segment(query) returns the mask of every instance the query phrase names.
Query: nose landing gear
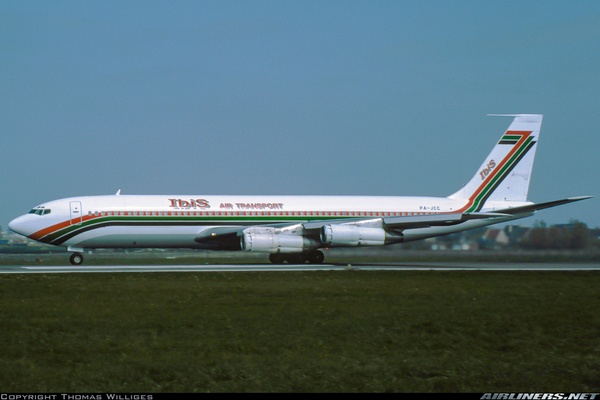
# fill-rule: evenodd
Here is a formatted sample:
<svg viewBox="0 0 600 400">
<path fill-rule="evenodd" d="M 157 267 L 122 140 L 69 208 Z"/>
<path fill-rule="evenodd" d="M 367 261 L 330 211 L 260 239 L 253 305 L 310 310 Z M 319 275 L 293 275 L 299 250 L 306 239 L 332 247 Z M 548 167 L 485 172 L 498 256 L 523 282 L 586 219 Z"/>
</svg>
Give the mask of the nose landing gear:
<svg viewBox="0 0 600 400">
<path fill-rule="evenodd" d="M 83 256 L 81 253 L 75 252 L 77 253 L 73 253 L 70 257 L 70 261 L 72 265 L 81 265 L 83 262 Z"/>
</svg>

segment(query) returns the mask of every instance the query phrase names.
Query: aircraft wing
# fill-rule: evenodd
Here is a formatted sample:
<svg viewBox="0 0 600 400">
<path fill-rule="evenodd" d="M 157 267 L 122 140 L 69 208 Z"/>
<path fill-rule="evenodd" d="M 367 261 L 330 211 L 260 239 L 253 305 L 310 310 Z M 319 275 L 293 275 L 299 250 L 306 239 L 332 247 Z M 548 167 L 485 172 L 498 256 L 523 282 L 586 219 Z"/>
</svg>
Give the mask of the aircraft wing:
<svg viewBox="0 0 600 400">
<path fill-rule="evenodd" d="M 383 219 L 385 228 L 402 229 L 400 230 L 437 226 L 455 225 L 473 219 L 496 218 L 507 217 L 508 215 L 501 213 L 467 213 L 463 214 L 440 214 L 436 215 L 414 216 L 388 217 Z"/>
<path fill-rule="evenodd" d="M 390 232 L 398 232 L 409 229 L 424 228 L 436 226 L 446 226 L 459 224 L 469 220 L 477 219 L 506 218 L 510 219 L 517 215 L 534 213 L 535 211 L 591 198 L 593 196 L 580 196 L 547 202 L 503 209 L 492 212 L 485 212 L 425 215 L 364 218 L 341 218 L 333 220 L 314 220 L 298 223 L 281 223 L 260 225 L 259 227 L 293 231 L 294 234 L 317 239 L 319 230 L 325 226 L 345 225 L 370 227 L 368 226 L 376 226 Z M 240 250 L 240 237 L 249 226 L 221 226 L 207 229 L 199 233 L 194 240 L 206 249 Z"/>
<path fill-rule="evenodd" d="M 511 217 L 513 214 L 501 213 L 467 213 L 463 214 L 446 214 L 366 218 L 343 218 L 332 220 L 314 220 L 301 223 L 283 223 L 259 225 L 259 227 L 286 230 L 294 230 L 298 234 L 308 237 L 318 238 L 318 230 L 327 225 L 351 225 L 368 227 L 375 225 L 386 230 L 401 231 L 406 229 L 425 228 L 425 227 L 454 225 L 473 219 Z M 239 250 L 241 236 L 244 230 L 250 228 L 249 226 L 223 226 L 209 228 L 199 233 L 194 240 L 204 248 L 226 250 Z"/>
<path fill-rule="evenodd" d="M 338 224 L 362 224 L 369 221 L 382 220 L 384 227 L 397 230 L 410 229 L 437 226 L 454 225 L 471 219 L 494 218 L 498 218 L 510 216 L 506 214 L 493 212 L 495 213 L 476 213 L 454 214 L 421 215 L 413 216 L 399 216 L 378 218 L 360 219 L 344 219 L 321 221 L 322 220 L 306 222 L 302 224 L 305 229 L 319 229 L 325 225 Z"/>
</svg>

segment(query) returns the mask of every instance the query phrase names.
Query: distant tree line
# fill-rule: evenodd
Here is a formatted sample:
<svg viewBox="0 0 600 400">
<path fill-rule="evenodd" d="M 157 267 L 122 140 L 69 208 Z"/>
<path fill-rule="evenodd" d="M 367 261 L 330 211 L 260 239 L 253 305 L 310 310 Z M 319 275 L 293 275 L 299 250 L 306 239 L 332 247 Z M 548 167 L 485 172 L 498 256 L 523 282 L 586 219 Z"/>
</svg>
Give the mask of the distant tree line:
<svg viewBox="0 0 600 400">
<path fill-rule="evenodd" d="M 594 246 L 598 247 L 598 241 L 597 236 L 584 223 L 577 221 L 573 221 L 565 225 L 554 225 L 549 227 L 543 222 L 536 223 L 529 231 L 518 243 L 519 247 L 526 249 L 586 249 Z"/>
<path fill-rule="evenodd" d="M 479 249 L 493 249 L 504 248 L 538 250 L 580 250 L 600 248 L 600 228 L 591 229 L 584 223 L 574 220 L 567 224 L 547 226 L 543 221 L 534 223 L 531 228 L 516 226 L 507 226 L 502 228 L 508 237 L 508 243 L 495 242 L 485 235 L 490 230 L 499 229 L 492 226 L 478 228 L 422 241 L 410 242 L 403 244 L 403 248 L 429 250 L 434 242 L 446 249 L 451 249 L 455 244 L 476 243 Z"/>
</svg>

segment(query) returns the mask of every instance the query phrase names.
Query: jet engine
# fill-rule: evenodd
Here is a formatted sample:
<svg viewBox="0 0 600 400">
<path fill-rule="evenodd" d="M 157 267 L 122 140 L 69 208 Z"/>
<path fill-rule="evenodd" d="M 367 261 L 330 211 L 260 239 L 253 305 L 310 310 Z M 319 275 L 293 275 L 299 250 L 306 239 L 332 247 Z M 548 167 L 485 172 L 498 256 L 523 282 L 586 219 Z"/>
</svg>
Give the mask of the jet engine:
<svg viewBox="0 0 600 400">
<path fill-rule="evenodd" d="M 259 228 L 249 228 L 242 231 L 240 241 L 242 250 L 246 251 L 276 253 L 297 253 L 309 248 L 317 247 L 309 239 L 299 235 L 279 233 L 276 228 L 264 227 Z"/>
<path fill-rule="evenodd" d="M 325 225 L 321 228 L 320 237 L 322 243 L 329 246 L 364 246 L 381 245 L 400 242 L 404 239 L 401 233 L 387 231 L 381 228 L 362 227 L 351 225 L 329 224 L 331 225 Z"/>
</svg>

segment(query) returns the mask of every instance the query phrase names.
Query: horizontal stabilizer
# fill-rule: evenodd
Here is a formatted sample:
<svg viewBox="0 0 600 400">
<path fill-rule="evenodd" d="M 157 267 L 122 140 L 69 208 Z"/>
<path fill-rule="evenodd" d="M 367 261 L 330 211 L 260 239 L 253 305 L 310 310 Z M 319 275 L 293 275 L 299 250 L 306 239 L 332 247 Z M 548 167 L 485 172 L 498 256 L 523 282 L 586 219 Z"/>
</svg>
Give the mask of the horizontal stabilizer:
<svg viewBox="0 0 600 400">
<path fill-rule="evenodd" d="M 592 196 L 580 196 L 576 197 L 571 197 L 566 199 L 558 200 L 542 203 L 516 207 L 499 210 L 497 212 L 507 214 L 513 215 L 533 212 L 539 210 L 553 207 L 557 206 L 587 199 L 592 198 Z"/>
</svg>

